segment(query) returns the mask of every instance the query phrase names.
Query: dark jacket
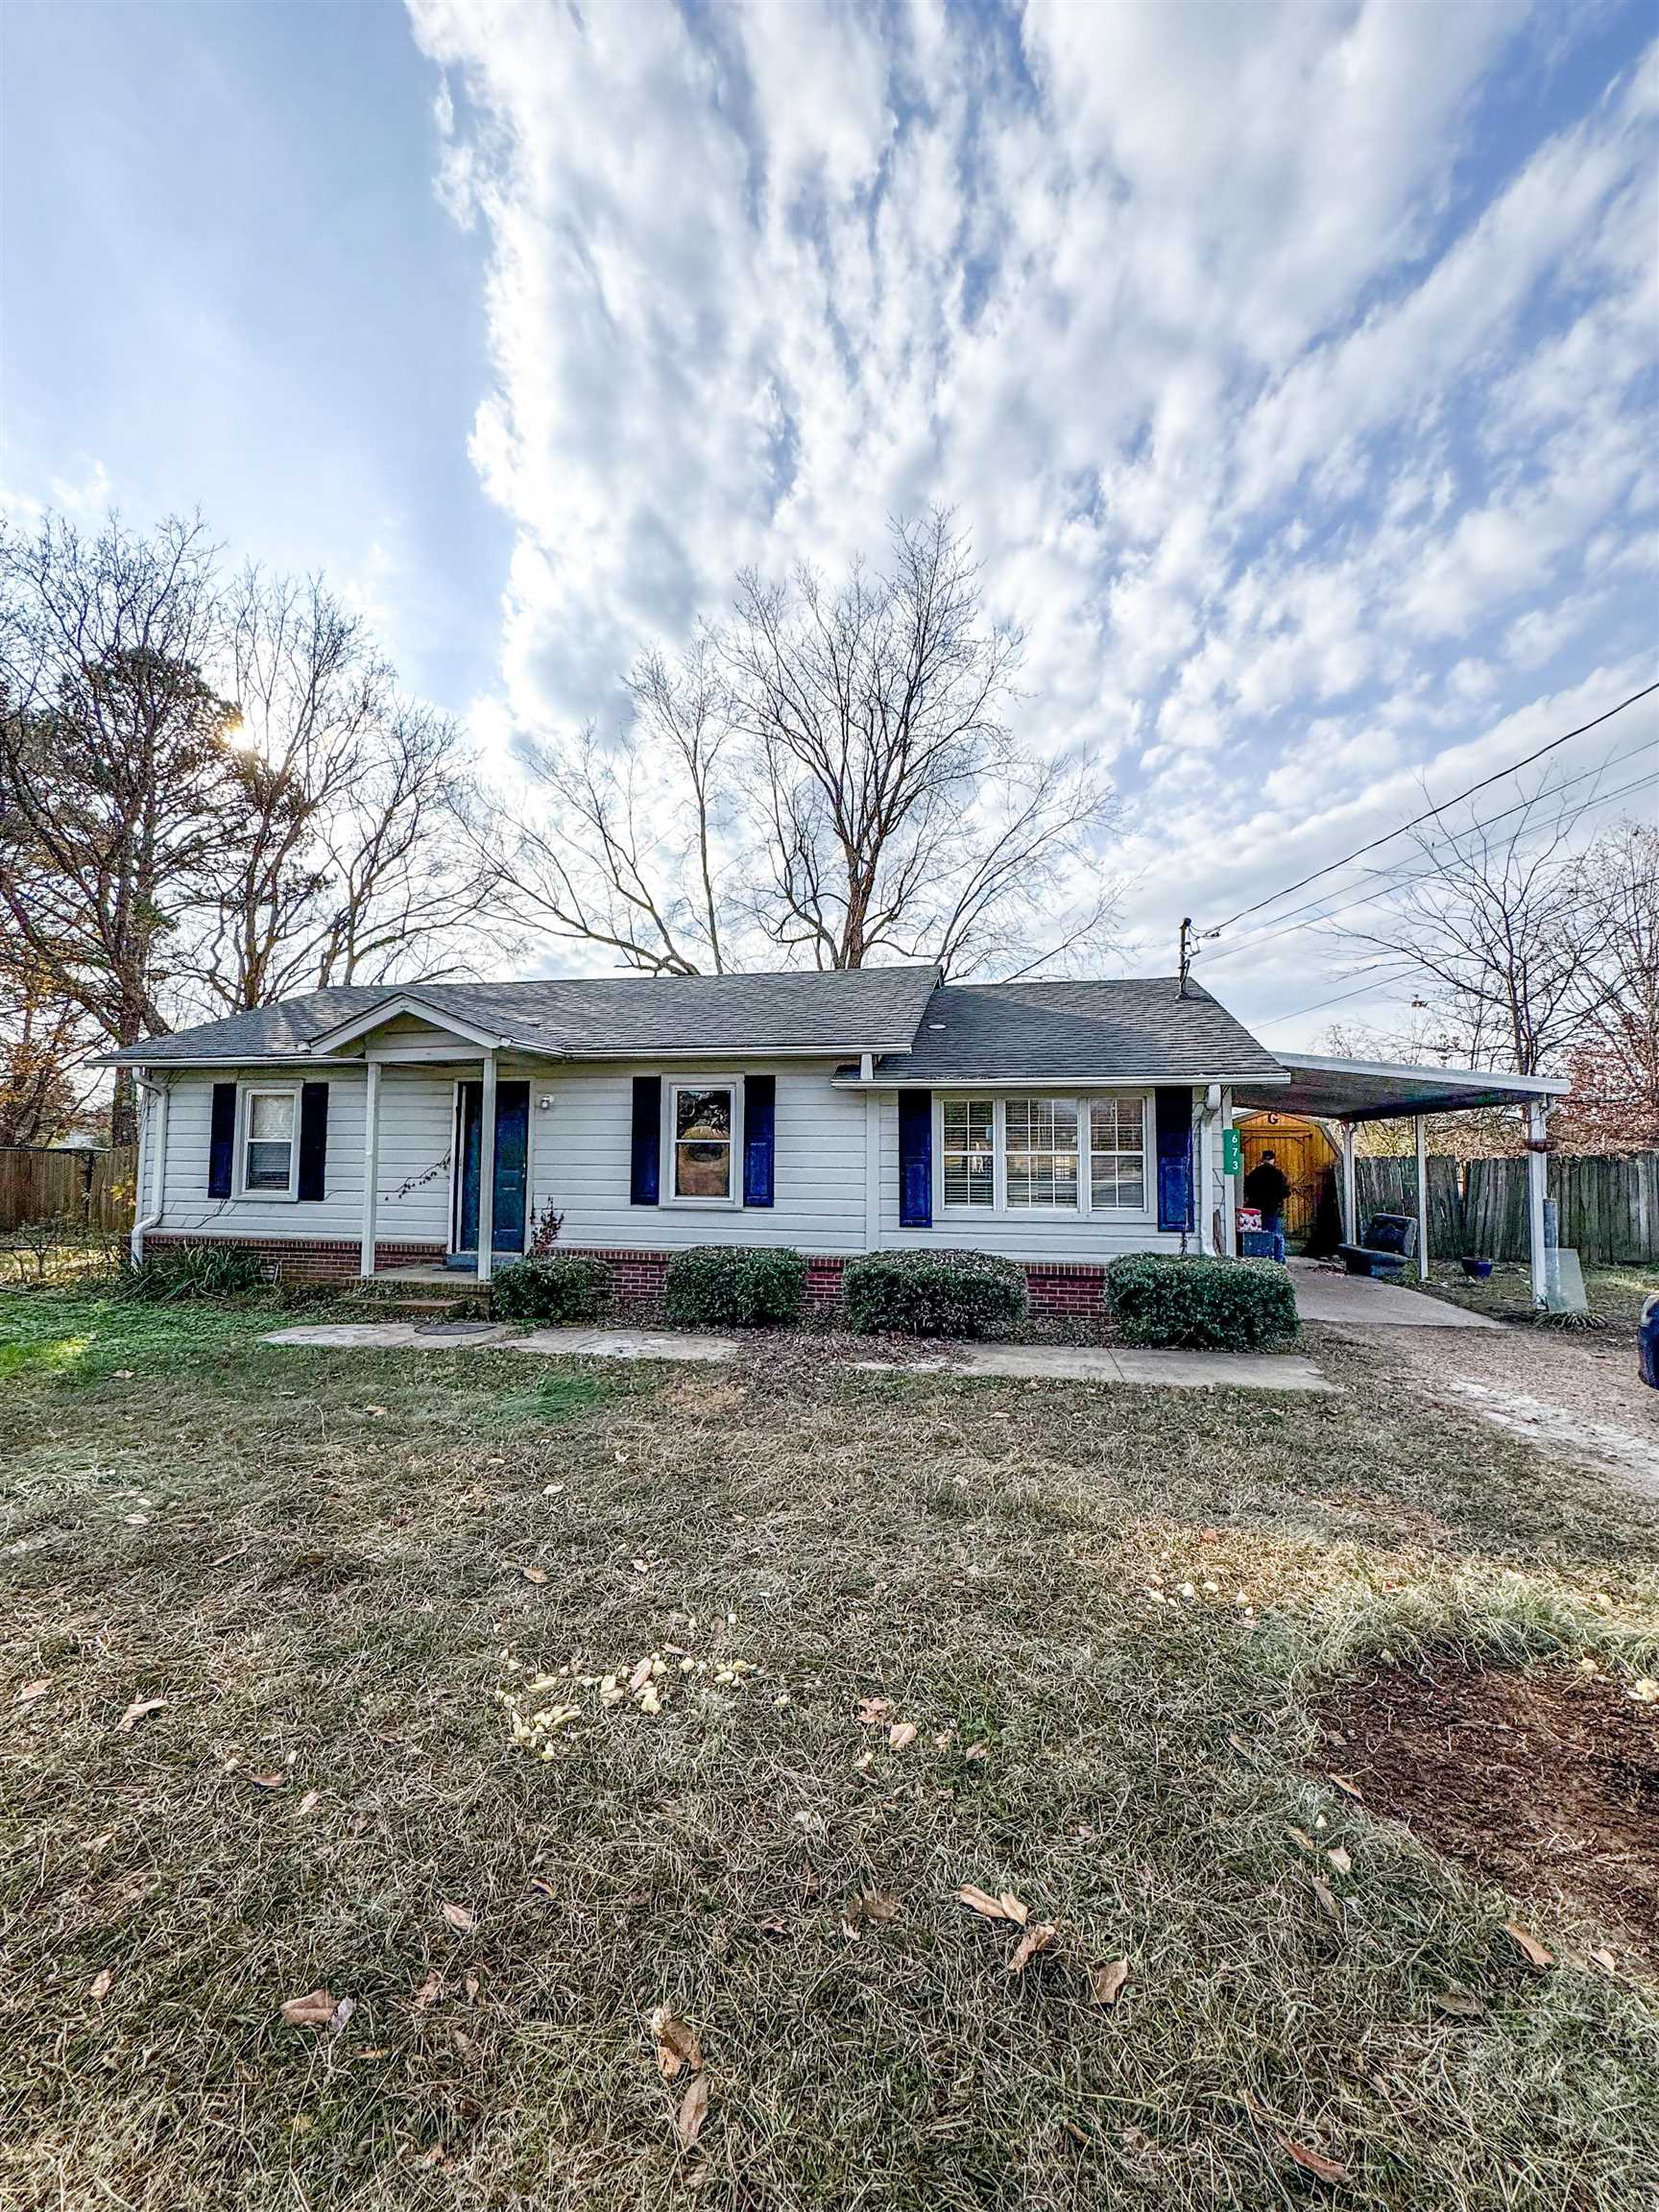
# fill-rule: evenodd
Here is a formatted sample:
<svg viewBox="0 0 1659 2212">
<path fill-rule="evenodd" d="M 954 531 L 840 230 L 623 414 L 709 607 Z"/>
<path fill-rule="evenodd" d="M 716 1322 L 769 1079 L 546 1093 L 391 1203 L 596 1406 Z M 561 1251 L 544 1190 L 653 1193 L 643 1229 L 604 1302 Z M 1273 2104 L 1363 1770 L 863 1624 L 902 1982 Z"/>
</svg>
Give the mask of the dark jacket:
<svg viewBox="0 0 1659 2212">
<path fill-rule="evenodd" d="M 1251 1171 L 1244 1182 L 1244 1197 L 1248 1205 L 1261 1211 L 1264 1216 L 1284 1214 L 1290 1187 L 1287 1180 L 1276 1164 L 1263 1162 Z"/>
</svg>

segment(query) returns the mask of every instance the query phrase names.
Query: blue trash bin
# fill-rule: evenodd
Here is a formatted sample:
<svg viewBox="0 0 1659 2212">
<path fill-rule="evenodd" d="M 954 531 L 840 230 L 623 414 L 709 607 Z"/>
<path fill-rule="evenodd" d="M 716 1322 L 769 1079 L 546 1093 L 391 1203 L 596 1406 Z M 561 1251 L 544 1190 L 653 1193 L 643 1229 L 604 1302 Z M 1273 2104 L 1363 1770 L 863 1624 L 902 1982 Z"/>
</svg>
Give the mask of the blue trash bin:
<svg viewBox="0 0 1659 2212">
<path fill-rule="evenodd" d="M 1643 1381 L 1651 1387 L 1659 1388 L 1659 1292 L 1653 1292 L 1645 1300 L 1638 1325 L 1639 1370 Z"/>
</svg>

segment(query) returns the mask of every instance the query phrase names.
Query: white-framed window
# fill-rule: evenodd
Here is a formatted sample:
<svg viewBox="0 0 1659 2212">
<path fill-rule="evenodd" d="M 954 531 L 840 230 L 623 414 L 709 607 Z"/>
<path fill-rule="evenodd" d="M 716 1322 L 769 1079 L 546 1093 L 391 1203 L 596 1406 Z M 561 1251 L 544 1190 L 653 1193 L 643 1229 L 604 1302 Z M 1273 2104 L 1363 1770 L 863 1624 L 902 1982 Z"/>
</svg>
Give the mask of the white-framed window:
<svg viewBox="0 0 1659 2212">
<path fill-rule="evenodd" d="M 241 1197 L 264 1200 L 287 1200 L 297 1198 L 300 1122 L 300 1087 L 248 1084 L 241 1091 L 238 1190 Z"/>
<path fill-rule="evenodd" d="M 1092 1099 L 1089 1106 L 1089 1175 L 1091 1211 L 1145 1212 L 1147 1203 L 1147 1101 L 1140 1095 Z"/>
<path fill-rule="evenodd" d="M 1041 1213 L 1146 1217 L 1154 1188 L 1149 1166 L 1152 1102 L 1147 1093 L 1074 1097 L 945 1094 L 938 1094 L 935 1112 L 935 1209 L 945 1214 L 980 1213 L 1025 1217 Z"/>
<path fill-rule="evenodd" d="M 941 1110 L 941 1164 L 942 1204 L 947 1208 L 992 1208 L 995 1204 L 995 1102 L 990 1098 L 945 1096 Z"/>
<path fill-rule="evenodd" d="M 1078 1108 L 1073 1099 L 1009 1098 L 1003 1102 L 1005 1203 L 1008 1209 L 1076 1210 L 1079 1202 Z"/>
<path fill-rule="evenodd" d="M 667 1112 L 664 1118 L 664 1195 L 669 1203 L 684 1205 L 736 1206 L 740 1201 L 741 1083 L 728 1077 L 680 1079 L 667 1085 Z"/>
</svg>

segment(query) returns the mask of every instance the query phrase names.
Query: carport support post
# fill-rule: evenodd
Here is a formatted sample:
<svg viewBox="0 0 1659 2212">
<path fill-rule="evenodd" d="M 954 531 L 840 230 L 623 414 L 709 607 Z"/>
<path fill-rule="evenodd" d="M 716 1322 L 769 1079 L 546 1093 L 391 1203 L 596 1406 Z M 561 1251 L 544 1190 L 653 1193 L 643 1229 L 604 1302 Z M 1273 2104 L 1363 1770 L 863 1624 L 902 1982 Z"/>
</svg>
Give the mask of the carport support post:
<svg viewBox="0 0 1659 2212">
<path fill-rule="evenodd" d="M 1534 1308 L 1545 1308 L 1548 1298 L 1547 1261 L 1545 1238 L 1545 1203 L 1547 1191 L 1546 1106 L 1541 1098 L 1527 1103 L 1527 1145 L 1528 1248 L 1531 1300 Z"/>
<path fill-rule="evenodd" d="M 1356 1131 L 1353 1122 L 1345 1121 L 1340 1123 L 1342 1159 L 1342 1204 L 1344 1238 L 1347 1242 L 1358 1244 L 1359 1240 L 1357 1214 L 1355 1142 Z"/>
<path fill-rule="evenodd" d="M 1430 1276 L 1428 1173 L 1425 1116 L 1414 1116 L 1418 1245 L 1417 1265 L 1420 1282 L 1428 1283 Z"/>
<path fill-rule="evenodd" d="M 378 1164 L 378 1123 L 381 1067 L 379 1062 L 372 1058 L 367 1063 L 360 1263 L 360 1277 L 365 1279 L 373 1278 L 375 1268 Z"/>
<path fill-rule="evenodd" d="M 486 1049 L 483 1060 L 481 1112 L 479 1190 L 477 1210 L 478 1235 L 477 1281 L 486 1285 L 492 1277 L 493 1225 L 493 1214 L 495 1143 L 497 1058 L 494 1049 Z"/>
</svg>

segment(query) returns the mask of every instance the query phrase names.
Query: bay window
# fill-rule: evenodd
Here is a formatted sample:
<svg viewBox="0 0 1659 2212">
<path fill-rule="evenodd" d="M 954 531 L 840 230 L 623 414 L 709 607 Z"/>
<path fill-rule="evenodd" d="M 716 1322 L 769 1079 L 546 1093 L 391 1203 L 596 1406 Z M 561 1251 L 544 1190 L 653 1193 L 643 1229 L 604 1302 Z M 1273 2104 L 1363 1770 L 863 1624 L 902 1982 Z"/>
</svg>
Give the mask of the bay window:
<svg viewBox="0 0 1659 2212">
<path fill-rule="evenodd" d="M 1057 1214 L 1145 1216 L 1152 1186 L 1148 1166 L 1149 1098 L 1143 1093 L 1080 1098 L 941 1094 L 936 1105 L 935 1142 L 938 1165 L 935 1202 L 945 1213 Z"/>
</svg>

